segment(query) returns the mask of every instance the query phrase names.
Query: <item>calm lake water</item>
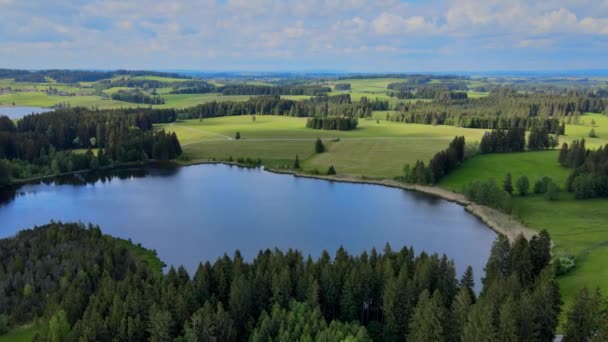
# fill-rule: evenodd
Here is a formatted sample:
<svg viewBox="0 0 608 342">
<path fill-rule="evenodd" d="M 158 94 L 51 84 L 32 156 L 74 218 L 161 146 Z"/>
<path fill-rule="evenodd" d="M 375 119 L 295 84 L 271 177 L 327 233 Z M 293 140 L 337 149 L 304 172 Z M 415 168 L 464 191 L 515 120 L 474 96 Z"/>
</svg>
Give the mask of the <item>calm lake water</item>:
<svg viewBox="0 0 608 342">
<path fill-rule="evenodd" d="M 51 220 L 92 222 L 101 226 L 103 232 L 132 240 L 157 251 L 160 258 L 170 265 L 183 264 L 192 272 L 199 261 L 214 260 L 226 253 L 231 254 L 238 248 L 249 261 L 262 249 L 278 247 L 282 249 L 295 248 L 316 258 L 326 249 L 332 256 L 341 244 L 351 253 L 359 253 L 374 247 L 381 251 L 388 241 L 394 250 L 412 245 L 417 253 L 422 251 L 444 253 L 454 260 L 460 275 L 468 265 L 473 265 L 478 282 L 496 234 L 460 206 L 450 202 L 408 191 L 371 185 L 340 183 L 278 175 L 258 169 L 246 169 L 224 165 L 199 165 L 173 169 L 154 169 L 135 171 L 119 171 L 112 176 L 94 179 L 72 178 L 46 184 L 26 185 L 13 192 L 5 192 L 0 202 L 0 237 L 12 236 L 21 229 L 47 223 Z"/>
<path fill-rule="evenodd" d="M 18 119 L 22 117 L 32 113 L 37 114 L 51 111 L 55 110 L 53 108 L 31 107 L 17 107 L 13 106 L 9 107 L 4 107 L 0 106 L 0 116 L 5 115 L 12 119 Z"/>
</svg>

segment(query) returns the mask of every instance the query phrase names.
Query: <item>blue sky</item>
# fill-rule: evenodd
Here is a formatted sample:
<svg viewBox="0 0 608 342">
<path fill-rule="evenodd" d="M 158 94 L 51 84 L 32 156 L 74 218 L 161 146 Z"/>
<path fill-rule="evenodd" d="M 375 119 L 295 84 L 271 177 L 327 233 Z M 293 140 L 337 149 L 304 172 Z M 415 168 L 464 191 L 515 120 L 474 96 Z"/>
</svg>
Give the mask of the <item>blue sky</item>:
<svg viewBox="0 0 608 342">
<path fill-rule="evenodd" d="M 260 0 L 179 0 L 172 1 L 118 0 L 0 0 L 0 68 L 178 69 L 205 70 L 337 70 L 357 72 L 385 72 L 608 69 L 608 0 L 497 1 L 493 0 L 430 0 L 420 1 L 378 0 L 308 0 L 290 1 Z"/>
</svg>

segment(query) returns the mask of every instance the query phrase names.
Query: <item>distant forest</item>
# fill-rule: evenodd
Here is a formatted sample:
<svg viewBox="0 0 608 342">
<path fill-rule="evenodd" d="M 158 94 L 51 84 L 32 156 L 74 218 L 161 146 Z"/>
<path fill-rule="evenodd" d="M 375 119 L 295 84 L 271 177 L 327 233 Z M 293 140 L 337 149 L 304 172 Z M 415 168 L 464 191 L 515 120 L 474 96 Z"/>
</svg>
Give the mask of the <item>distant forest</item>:
<svg viewBox="0 0 608 342">
<path fill-rule="evenodd" d="M 444 256 L 415 253 L 410 247 L 393 251 L 388 244 L 381 253 L 374 250 L 353 256 L 340 247 L 333 258 L 325 251 L 316 261 L 296 251 L 263 250 L 251 261 L 246 261 L 237 250 L 232 258 L 226 255 L 213 262 L 201 263 L 194 274 L 190 274 L 182 267 L 172 268 L 162 275 L 152 253 L 124 241 L 103 235 L 98 227 L 75 224 L 52 223 L 45 226 L 23 231 L 13 238 L 0 240 L 0 292 L 0 320 L 2 332 L 40 318 L 43 323 L 36 339 L 44 341 L 145 341 L 271 341 L 405 341 L 553 341 L 561 309 L 561 299 L 550 261 L 551 237 L 544 231 L 528 241 L 520 235 L 512 244 L 502 235 L 494 242 L 480 293 L 476 293 L 473 274 L 470 267 L 458 278 L 453 261 Z M 593 338 L 600 341 L 608 337 L 605 299 L 599 294 L 584 290 L 576 300 L 565 324 L 566 340 L 581 341 Z"/>
<path fill-rule="evenodd" d="M 584 112 L 604 112 L 608 107 L 608 101 L 604 99 L 574 95 L 519 94 L 507 88 L 501 88 L 494 91 L 490 96 L 474 99 L 465 98 L 461 99 L 444 98 L 429 102 L 419 101 L 399 104 L 396 108 L 396 112 L 389 117 L 392 121 L 408 123 L 443 125 L 450 125 L 471 128 L 500 129 L 507 129 L 511 127 L 520 127 L 528 130 L 537 125 L 544 125 L 550 133 L 557 133 L 561 126 L 562 122 L 576 123 Z"/>
<path fill-rule="evenodd" d="M 87 169 L 96 169 L 117 164 L 153 159 L 162 160 L 174 159 L 181 154 L 181 146 L 175 133 L 168 134 L 163 131 L 153 129 L 153 123 L 171 122 L 175 120 L 176 114 L 174 110 L 143 109 L 91 110 L 80 108 L 67 108 L 47 113 L 26 116 L 15 123 L 7 117 L 0 117 L 0 186 L 8 184 L 11 179 L 22 179 Z M 73 149 L 82 149 L 87 153 L 76 153 Z"/>
<path fill-rule="evenodd" d="M 176 73 L 170 73 L 150 71 L 129 71 L 125 70 L 107 71 L 70 70 L 43 70 L 35 71 L 6 69 L 0 69 L 0 78 L 14 78 L 16 82 L 32 82 L 36 83 L 47 82 L 46 77 L 50 78 L 60 83 L 94 82 L 118 76 L 151 76 L 175 78 L 192 78 Z"/>
</svg>

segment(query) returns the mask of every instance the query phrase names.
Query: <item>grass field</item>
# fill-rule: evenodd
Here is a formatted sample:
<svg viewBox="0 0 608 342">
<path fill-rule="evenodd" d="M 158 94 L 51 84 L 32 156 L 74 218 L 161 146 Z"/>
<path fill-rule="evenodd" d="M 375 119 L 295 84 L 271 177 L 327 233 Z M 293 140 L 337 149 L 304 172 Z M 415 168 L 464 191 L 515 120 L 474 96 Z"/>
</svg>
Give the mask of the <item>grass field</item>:
<svg viewBox="0 0 608 342">
<path fill-rule="evenodd" d="M 581 116 L 578 125 L 568 124 L 566 126 L 566 137 L 560 137 L 560 141 L 567 142 L 578 139 L 584 138 L 586 141 L 586 146 L 590 148 L 597 148 L 606 144 L 608 144 L 608 117 L 601 114 L 587 113 Z M 597 138 L 590 138 L 589 133 L 592 128 L 596 131 Z M 595 121 L 595 127 L 592 126 L 592 121 Z"/>
<path fill-rule="evenodd" d="M 340 173 L 376 177 L 393 177 L 401 175 L 404 163 L 414 163 L 419 159 L 427 161 L 439 150 L 445 149 L 455 135 L 464 135 L 470 141 L 479 140 L 483 134 L 482 130 L 467 129 L 448 126 L 435 126 L 408 124 L 371 120 L 360 120 L 358 129 L 351 131 L 336 131 L 316 130 L 305 128 L 306 119 L 280 116 L 263 116 L 257 115 L 255 123 L 250 116 L 237 116 L 179 122 L 172 125 L 158 125 L 169 131 L 175 131 L 184 147 L 185 156 L 195 160 L 216 158 L 223 161 L 231 156 L 256 159 L 261 158 L 266 165 L 291 165 L 297 153 L 304 169 L 326 171 L 329 165 L 334 165 Z M 327 145 L 327 152 L 320 154 L 313 154 L 314 141 L 318 137 L 324 139 Z M 232 140 L 236 132 L 240 132 L 241 140 Z"/>
<path fill-rule="evenodd" d="M 31 324 L 31 325 L 24 326 L 16 328 L 8 332 L 7 334 L 0 336 L 0 342 L 31 342 L 36 334 L 40 328 L 39 326 Z"/>
<path fill-rule="evenodd" d="M 591 288 L 600 287 L 608 294 L 608 270 L 605 266 L 608 254 L 608 199 L 575 200 L 571 194 L 562 192 L 558 201 L 549 201 L 541 195 L 519 196 L 514 197 L 515 214 L 525 225 L 538 231 L 545 229 L 550 233 L 554 242 L 553 254 L 566 254 L 575 256 L 577 266 L 571 273 L 559 278 L 562 295 L 567 307 L 578 292 L 584 286 Z M 483 180 L 494 177 L 501 185 L 506 172 L 511 172 L 514 180 L 525 173 L 530 179 L 531 183 L 543 176 L 550 176 L 563 188 L 567 177 L 570 171 L 557 163 L 558 151 L 544 151 L 542 152 L 531 152 L 483 155 L 467 161 L 453 173 L 441 181 L 440 186 L 453 191 L 461 191 L 464 185 L 474 180 Z"/>
</svg>

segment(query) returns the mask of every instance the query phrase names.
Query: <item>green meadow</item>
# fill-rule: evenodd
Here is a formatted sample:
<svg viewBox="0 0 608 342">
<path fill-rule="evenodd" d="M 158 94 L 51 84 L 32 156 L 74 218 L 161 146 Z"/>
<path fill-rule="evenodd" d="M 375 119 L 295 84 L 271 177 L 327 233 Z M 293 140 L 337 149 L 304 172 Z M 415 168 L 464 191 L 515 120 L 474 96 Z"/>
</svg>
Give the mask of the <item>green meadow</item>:
<svg viewBox="0 0 608 342">
<path fill-rule="evenodd" d="M 28 342 L 33 341 L 36 334 L 41 328 L 40 326 L 33 324 L 29 324 L 29 325 L 18 327 L 11 330 L 6 334 L 0 336 L 0 342 Z"/>
<path fill-rule="evenodd" d="M 564 276 L 558 278 L 564 302 L 568 305 L 584 285 L 590 288 L 600 287 L 608 294 L 608 270 L 605 266 L 608 259 L 608 205 L 607 199 L 575 200 L 571 194 L 561 191 L 558 201 L 549 201 L 542 195 L 514 196 L 514 215 L 527 226 L 536 230 L 546 229 L 550 233 L 554 243 L 553 254 L 558 255 L 573 255 L 576 259 L 576 268 Z M 459 193 L 465 185 L 473 181 L 494 178 L 500 185 L 508 171 L 512 174 L 514 182 L 519 176 L 527 175 L 531 183 L 545 176 L 551 177 L 563 189 L 570 170 L 563 167 L 557 162 L 559 151 L 544 151 L 540 152 L 531 152 L 483 155 L 472 158 L 440 182 L 439 186 Z"/>
<path fill-rule="evenodd" d="M 340 173 L 359 176 L 390 178 L 401 175 L 404 163 L 415 163 L 417 159 L 428 160 L 438 151 L 444 149 L 455 136 L 464 135 L 468 140 L 475 141 L 481 138 L 483 131 L 449 126 L 433 126 L 370 120 L 360 119 L 358 129 L 351 131 L 336 131 L 314 130 L 305 127 L 306 119 L 280 116 L 257 115 L 255 122 L 250 115 L 185 121 L 158 126 L 177 133 L 183 146 L 186 157 L 193 160 L 212 159 L 225 160 L 230 157 L 261 158 L 266 165 L 290 165 L 297 154 L 304 169 L 323 171 L 333 164 Z M 318 138 L 324 139 L 328 151 L 322 154 L 313 154 L 314 141 Z M 241 140 L 233 140 L 236 132 L 240 132 Z"/>
</svg>

